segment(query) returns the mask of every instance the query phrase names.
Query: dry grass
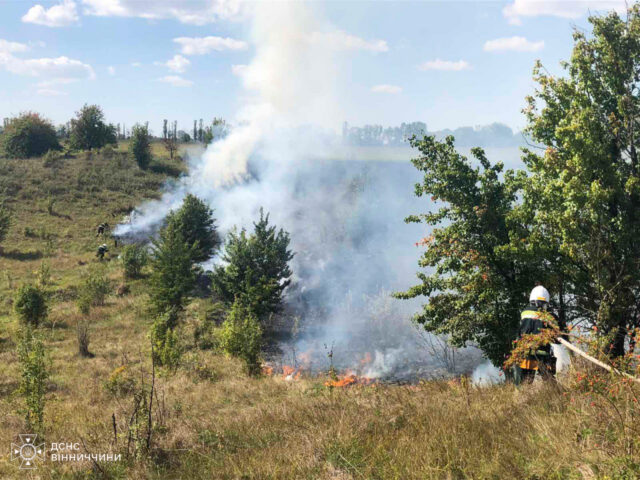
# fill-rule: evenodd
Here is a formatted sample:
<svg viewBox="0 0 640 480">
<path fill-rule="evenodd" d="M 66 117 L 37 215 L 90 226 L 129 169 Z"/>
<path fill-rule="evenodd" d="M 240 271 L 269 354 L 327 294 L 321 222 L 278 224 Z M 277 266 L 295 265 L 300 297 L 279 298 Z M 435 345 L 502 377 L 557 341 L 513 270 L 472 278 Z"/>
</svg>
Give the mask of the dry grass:
<svg viewBox="0 0 640 480">
<path fill-rule="evenodd" d="M 291 382 L 276 377 L 246 378 L 239 363 L 212 352 L 190 348 L 193 340 L 186 331 L 183 339 L 188 349 L 177 372 L 158 372 L 153 447 L 148 455 L 124 462 L 94 466 L 89 463 L 44 463 L 31 478 L 234 479 L 523 479 L 631 479 L 640 476 L 638 429 L 638 408 L 629 394 L 612 403 L 604 397 L 591 398 L 569 384 L 564 388 L 538 384 L 520 390 L 508 385 L 477 389 L 464 382 L 430 382 L 415 386 L 374 385 L 332 390 L 323 386 L 324 378 L 306 378 Z M 84 442 L 89 452 L 126 452 L 126 433 L 134 402 L 132 387 L 150 378 L 148 328 L 144 278 L 131 283 L 131 293 L 123 297 L 109 296 L 106 305 L 90 310 L 92 359 L 78 356 L 75 325 L 80 316 L 73 300 L 73 289 L 79 284 L 82 270 L 94 262 L 95 227 L 111 211 L 155 195 L 165 176 L 161 172 L 141 172 L 125 161 L 118 182 L 133 182 L 113 191 L 99 174 L 80 190 L 76 177 L 87 168 L 85 158 L 69 159 L 56 178 L 37 161 L 6 161 L 22 187 L 11 195 L 17 220 L 0 256 L 0 270 L 10 273 L 0 281 L 0 433 L 7 447 L 22 432 L 21 399 L 14 393 L 20 379 L 14 341 L 17 325 L 10 308 L 11 291 L 24 280 L 33 279 L 42 259 L 33 252 L 44 252 L 47 240 L 23 236 L 25 226 L 42 227 L 55 235 L 55 250 L 46 260 L 50 263 L 52 306 L 49 319 L 41 329 L 52 362 L 45 414 L 46 442 Z M 0 478 L 30 478 L 5 456 L 0 457 Z M 41 186 L 57 186 L 55 209 L 60 215 L 48 216 L 40 190 Z M 113 170 L 122 159 L 108 159 L 93 157 L 93 167 Z M 118 262 L 107 262 L 107 271 L 115 286 L 123 276 Z M 110 377 L 119 379 L 118 389 L 109 387 Z M 118 436 L 114 440 L 112 414 L 116 419 Z"/>
</svg>

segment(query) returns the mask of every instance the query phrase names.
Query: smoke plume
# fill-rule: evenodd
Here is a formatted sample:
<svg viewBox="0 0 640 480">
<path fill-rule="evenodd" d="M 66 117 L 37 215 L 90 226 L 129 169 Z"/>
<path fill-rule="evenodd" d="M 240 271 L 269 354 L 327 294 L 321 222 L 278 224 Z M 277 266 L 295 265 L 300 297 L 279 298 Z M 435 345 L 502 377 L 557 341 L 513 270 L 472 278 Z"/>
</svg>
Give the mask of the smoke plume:
<svg viewBox="0 0 640 480">
<path fill-rule="evenodd" d="M 161 200 L 142 205 L 129 224 L 120 226 L 117 234 L 151 233 L 171 209 L 177 208 L 188 192 L 206 200 L 215 210 L 219 228 L 225 233 L 234 226 L 251 228 L 262 206 L 269 214 L 272 222 L 290 232 L 292 241 L 294 281 L 287 294 L 288 309 L 300 318 L 301 330 L 298 336 L 283 347 L 284 355 L 303 354 L 313 368 L 325 368 L 329 352 L 337 367 L 344 368 L 362 365 L 362 373 L 374 377 L 408 378 L 413 375 L 432 376 L 444 368 L 436 355 L 425 353 L 420 335 L 409 319 L 420 305 L 390 299 L 390 291 L 406 288 L 414 282 L 419 251 L 414 244 L 426 234 L 421 226 L 404 224 L 404 217 L 429 207 L 413 198 L 413 184 L 419 180 L 418 172 L 407 162 L 365 161 L 358 149 L 342 146 L 328 130 L 344 118 L 340 93 L 349 80 L 342 75 L 343 65 L 357 49 L 369 55 L 389 49 L 383 41 L 358 39 L 330 26 L 311 2 L 257 2 L 252 12 L 251 42 L 256 54 L 248 66 L 239 69 L 245 90 L 244 103 L 228 136 L 211 144 L 202 156 L 191 160 L 190 174 L 169 188 Z M 455 368 L 470 369 L 465 363 L 477 363 L 479 355 L 472 351 Z"/>
</svg>

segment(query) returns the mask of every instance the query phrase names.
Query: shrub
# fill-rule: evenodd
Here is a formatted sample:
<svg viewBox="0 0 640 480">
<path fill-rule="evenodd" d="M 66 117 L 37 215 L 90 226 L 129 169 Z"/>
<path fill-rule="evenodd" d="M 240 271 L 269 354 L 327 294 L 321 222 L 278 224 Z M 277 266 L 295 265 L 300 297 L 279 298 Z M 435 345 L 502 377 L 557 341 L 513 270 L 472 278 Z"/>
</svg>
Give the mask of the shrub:
<svg viewBox="0 0 640 480">
<path fill-rule="evenodd" d="M 110 282 L 103 268 L 97 268 L 89 271 L 89 273 L 85 275 L 84 280 L 78 291 L 78 305 L 80 310 L 86 314 L 91 306 L 103 306 L 111 287 Z"/>
<path fill-rule="evenodd" d="M 145 169 L 148 167 L 152 157 L 151 152 L 150 139 L 147 127 L 137 124 L 132 128 L 131 141 L 129 145 L 129 152 L 131 156 L 136 162 L 141 169 Z"/>
<path fill-rule="evenodd" d="M 78 344 L 78 352 L 81 356 L 86 357 L 91 357 L 92 355 L 89 351 L 90 335 L 89 326 L 90 328 L 88 317 L 78 319 L 76 327 L 77 338 Z"/>
<path fill-rule="evenodd" d="M 136 383 L 127 365 L 118 367 L 112 371 L 109 377 L 104 383 L 105 390 L 114 395 L 121 395 L 133 392 L 136 386 Z"/>
<path fill-rule="evenodd" d="M 180 347 L 177 334 L 178 318 L 178 312 L 174 311 L 169 311 L 157 316 L 151 328 L 151 336 L 154 348 L 154 359 L 157 364 L 171 368 L 177 368 L 182 352 Z"/>
<path fill-rule="evenodd" d="M 51 150 L 60 150 L 60 145 L 56 136 L 55 128 L 51 122 L 39 116 L 39 114 L 32 112 L 27 112 L 10 120 L 0 139 L 2 150 L 7 157 L 18 158 L 27 158 L 42 155 Z"/>
<path fill-rule="evenodd" d="M 12 220 L 12 216 L 10 211 L 3 201 L 0 201 L 0 243 L 5 239 L 11 225 Z"/>
<path fill-rule="evenodd" d="M 148 262 L 148 254 L 146 248 L 140 245 L 134 244 L 123 246 L 120 256 L 124 271 L 124 277 L 130 279 L 140 277 L 142 269 Z"/>
<path fill-rule="evenodd" d="M 109 144 L 117 144 L 116 134 L 116 130 L 114 126 L 110 124 L 106 124 L 104 120 L 104 115 L 101 108 L 97 105 L 89 105 L 85 104 L 79 112 L 76 112 L 76 118 L 71 120 L 71 128 L 70 143 L 73 148 L 79 150 L 89 150 L 95 148 L 101 148 Z"/>
<path fill-rule="evenodd" d="M 46 319 L 48 310 L 46 299 L 43 291 L 39 288 L 29 284 L 25 284 L 18 289 L 14 301 L 14 308 L 20 319 L 23 323 L 37 327 L 42 320 Z"/>
<path fill-rule="evenodd" d="M 62 157 L 59 151 L 53 150 L 48 150 L 43 157 L 43 167 L 47 168 L 51 168 L 55 169 L 60 167 L 62 162 Z"/>
<path fill-rule="evenodd" d="M 42 432 L 45 402 L 46 382 L 48 375 L 44 345 L 40 339 L 35 336 L 32 329 L 27 325 L 22 330 L 17 349 L 21 370 L 21 379 L 18 391 L 25 400 L 25 407 L 23 411 L 27 430 L 33 432 Z"/>
<path fill-rule="evenodd" d="M 220 302 L 212 303 L 209 301 L 201 304 L 199 308 L 198 323 L 194 330 L 194 342 L 197 347 L 204 350 L 215 348 L 217 344 L 216 327 L 224 320 L 225 312 L 225 306 Z"/>
<path fill-rule="evenodd" d="M 254 375 L 260 372 L 260 353 L 262 341 L 262 330 L 257 318 L 250 308 L 243 305 L 238 301 L 234 301 L 228 317 L 223 323 L 221 327 L 218 331 L 218 340 L 220 348 L 228 355 L 235 356 L 243 360 L 245 370 L 249 375 Z"/>
</svg>

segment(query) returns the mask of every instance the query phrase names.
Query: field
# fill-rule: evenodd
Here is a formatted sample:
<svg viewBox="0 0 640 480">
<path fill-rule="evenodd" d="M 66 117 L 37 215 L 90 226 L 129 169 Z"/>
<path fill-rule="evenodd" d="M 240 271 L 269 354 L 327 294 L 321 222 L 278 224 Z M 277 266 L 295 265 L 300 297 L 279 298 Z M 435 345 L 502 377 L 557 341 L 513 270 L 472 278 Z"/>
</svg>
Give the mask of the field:
<svg viewBox="0 0 640 480">
<path fill-rule="evenodd" d="M 466 378 L 404 386 L 380 384 L 335 388 L 325 386 L 326 375 L 306 376 L 290 381 L 278 373 L 251 378 L 242 373 L 241 364 L 214 351 L 196 348 L 193 335 L 209 299 L 193 297 L 181 336 L 187 350 L 177 371 L 157 370 L 155 377 L 152 416 L 153 428 L 148 450 L 141 445 L 136 416 L 142 382 L 148 387 L 152 378 L 145 278 L 128 282 L 129 293 L 115 295 L 124 280 L 117 249 L 109 239 L 109 261 L 98 263 L 94 250 L 104 240 L 95 238 L 95 227 L 104 221 L 114 225 L 144 199 L 157 198 L 165 181 L 177 176 L 187 168 L 178 160 L 170 161 L 158 147 L 150 169 L 142 172 L 121 148 L 116 152 L 81 153 L 55 167 L 44 167 L 42 159 L 0 159 L 0 184 L 15 215 L 12 227 L 0 253 L 0 433 L 6 453 L 24 427 L 23 400 L 16 390 L 21 377 L 15 343 L 19 326 L 11 304 L 17 286 L 44 278 L 51 305 L 48 320 L 40 328 L 49 356 L 51 374 L 47 387 L 44 439 L 47 443 L 78 443 L 80 454 L 121 454 L 120 462 L 52 462 L 50 456 L 29 473 L 4 454 L 0 460 L 0 478 L 83 479 L 93 478 L 248 479 L 465 479 L 631 479 L 640 477 L 640 413 L 635 392 L 626 383 L 616 395 L 589 386 L 588 382 L 614 382 L 579 365 L 582 378 L 572 371 L 558 386 L 539 383 L 520 389 L 510 385 L 477 388 Z M 77 287 L 88 270 L 104 267 L 113 287 L 105 305 L 91 310 L 91 359 L 77 355 L 76 323 L 80 317 L 75 301 Z"/>
</svg>

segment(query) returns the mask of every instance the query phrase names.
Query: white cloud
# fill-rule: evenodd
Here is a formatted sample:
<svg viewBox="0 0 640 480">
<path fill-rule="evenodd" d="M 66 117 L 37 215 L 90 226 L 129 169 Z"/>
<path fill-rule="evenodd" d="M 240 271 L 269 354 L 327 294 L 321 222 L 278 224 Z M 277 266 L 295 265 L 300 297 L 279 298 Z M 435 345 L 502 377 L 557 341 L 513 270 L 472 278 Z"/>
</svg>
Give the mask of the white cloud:
<svg viewBox="0 0 640 480">
<path fill-rule="evenodd" d="M 361 50 L 375 52 L 387 52 L 389 48 L 386 41 L 382 40 L 373 40 L 369 41 L 364 39 L 347 33 L 343 31 L 334 31 L 332 32 L 314 32 L 310 34 L 309 39 L 312 43 L 321 44 L 322 46 L 337 50 Z"/>
<path fill-rule="evenodd" d="M 109 75 L 111 76 L 115 76 L 116 72 L 115 67 L 111 66 L 108 66 L 107 70 Z"/>
<path fill-rule="evenodd" d="M 95 78 L 95 74 L 91 66 L 80 61 L 63 56 L 55 58 L 44 58 L 24 59 L 16 57 L 8 53 L 0 52 L 0 67 L 10 72 L 15 74 L 36 77 L 46 77 L 50 79 L 61 78 L 91 79 Z"/>
<path fill-rule="evenodd" d="M 174 38 L 173 41 L 181 46 L 181 53 L 185 55 L 203 55 L 213 51 L 234 50 L 245 50 L 249 47 L 246 42 L 233 39 L 213 36 L 209 36 L 207 37 L 184 37 Z"/>
<path fill-rule="evenodd" d="M 531 42 L 524 37 L 514 36 L 513 37 L 501 38 L 496 39 L 485 42 L 483 49 L 489 52 L 502 52 L 506 51 L 529 52 L 534 52 L 542 50 L 544 46 L 544 41 Z"/>
<path fill-rule="evenodd" d="M 60 77 L 62 78 L 57 78 L 41 81 L 36 84 L 39 87 L 45 89 L 60 85 L 64 85 L 77 82 L 80 79 L 76 78 L 70 78 Z"/>
<path fill-rule="evenodd" d="M 82 0 L 85 14 L 90 15 L 110 17 L 135 17 L 154 20 L 167 19 L 175 19 L 185 24 L 204 25 L 222 19 L 234 19 L 242 17 L 246 9 L 246 3 L 239 0 L 158 0 L 151 1 L 131 0 Z"/>
<path fill-rule="evenodd" d="M 514 0 L 513 2 L 505 6 L 503 10 L 504 15 L 508 20 L 510 24 L 521 25 L 521 17 L 552 16 L 567 18 L 578 18 L 584 15 L 590 11 L 607 10 L 614 9 L 618 11 L 625 11 L 626 7 L 625 1 L 621 0 Z"/>
<path fill-rule="evenodd" d="M 77 23 L 79 19 L 76 4 L 73 0 L 63 0 L 61 3 L 53 6 L 48 9 L 39 4 L 30 8 L 26 14 L 22 17 L 22 21 L 26 23 L 30 23 L 52 27 L 62 27 L 71 25 Z"/>
<path fill-rule="evenodd" d="M 27 45 L 15 42 L 11 42 L 6 40 L 0 39 L 0 53 L 11 53 L 24 52 L 29 50 L 29 47 Z"/>
<path fill-rule="evenodd" d="M 376 85 L 372 87 L 371 86 L 371 91 L 375 93 L 398 94 L 402 92 L 402 88 L 398 86 L 394 85 L 384 84 L 380 84 L 382 85 Z"/>
<path fill-rule="evenodd" d="M 248 66 L 244 64 L 235 64 L 231 66 L 232 74 L 238 76 L 242 76 L 247 70 Z"/>
<path fill-rule="evenodd" d="M 418 66 L 418 69 L 424 71 L 432 70 L 445 71 L 457 71 L 468 70 L 471 68 L 470 64 L 466 61 L 462 60 L 456 61 L 449 61 L 438 59 L 434 60 L 428 61 Z"/>
<path fill-rule="evenodd" d="M 139 62 L 132 62 L 131 65 L 132 67 L 137 68 L 141 67 L 143 65 Z"/>
<path fill-rule="evenodd" d="M 175 87 L 189 87 L 193 85 L 192 81 L 185 79 L 179 76 L 171 75 L 167 76 L 157 79 L 161 82 L 167 83 Z"/>
<path fill-rule="evenodd" d="M 67 92 L 51 89 L 43 88 L 39 88 L 36 93 L 39 95 L 44 96 L 61 96 L 68 95 Z"/>
<path fill-rule="evenodd" d="M 182 56 L 178 54 L 173 57 L 166 62 L 154 62 L 155 65 L 167 67 L 170 70 L 177 73 L 184 73 L 188 67 L 191 63 L 187 58 Z"/>
</svg>

